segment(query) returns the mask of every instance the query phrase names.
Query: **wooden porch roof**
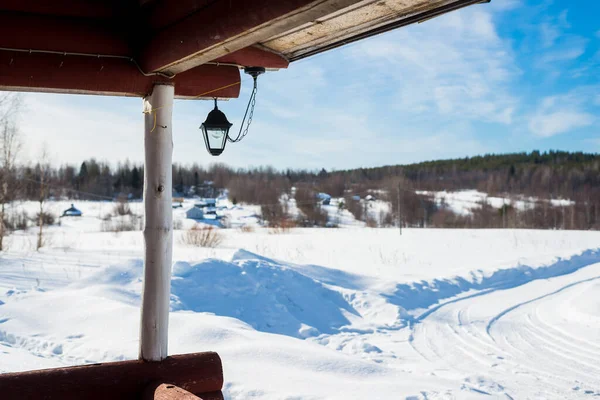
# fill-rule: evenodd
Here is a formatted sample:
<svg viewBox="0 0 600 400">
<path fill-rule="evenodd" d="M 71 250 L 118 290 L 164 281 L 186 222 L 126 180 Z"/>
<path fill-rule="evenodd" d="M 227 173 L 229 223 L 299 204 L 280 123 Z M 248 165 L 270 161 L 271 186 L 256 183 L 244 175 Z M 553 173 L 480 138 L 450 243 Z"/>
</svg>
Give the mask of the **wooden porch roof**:
<svg viewBox="0 0 600 400">
<path fill-rule="evenodd" d="M 175 0 L 5 0 L 0 3 L 0 89 L 11 90 L 145 96 L 155 81 L 174 81 L 176 96 L 182 98 L 215 97 L 238 97 L 240 86 L 239 66 L 260 66 L 270 69 L 286 68 L 292 62 L 385 31 L 425 20 L 456 9 L 487 0 Z"/>
</svg>

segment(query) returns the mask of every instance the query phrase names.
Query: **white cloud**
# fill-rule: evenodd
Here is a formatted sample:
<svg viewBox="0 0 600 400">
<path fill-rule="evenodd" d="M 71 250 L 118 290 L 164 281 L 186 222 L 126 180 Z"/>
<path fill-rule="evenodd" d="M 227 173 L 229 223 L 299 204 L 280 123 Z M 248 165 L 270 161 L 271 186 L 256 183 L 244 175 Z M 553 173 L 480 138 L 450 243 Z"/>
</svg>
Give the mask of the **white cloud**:
<svg viewBox="0 0 600 400">
<path fill-rule="evenodd" d="M 512 122 L 513 110 L 517 108 L 519 101 L 510 89 L 512 80 L 519 76 L 520 72 L 516 66 L 510 45 L 499 37 L 489 10 L 482 5 L 452 13 L 420 25 L 406 27 L 390 34 L 384 38 L 370 39 L 350 49 L 354 62 L 368 63 L 369 75 L 365 78 L 375 82 L 379 79 L 384 90 L 394 88 L 397 108 L 410 113 L 434 113 L 450 119 L 463 119 L 508 124 Z M 382 80 L 382 75 L 388 79 Z"/>
<path fill-rule="evenodd" d="M 546 16 L 544 22 L 537 25 L 539 42 L 533 44 L 537 52 L 535 67 L 547 70 L 556 78 L 562 73 L 562 63 L 576 60 L 585 54 L 589 40 L 587 38 L 573 34 L 568 30 L 572 27 L 568 20 L 568 10 L 563 10 L 558 16 Z"/>
<path fill-rule="evenodd" d="M 504 0 L 500 1 L 492 1 L 488 4 L 485 4 L 485 7 L 489 7 L 494 10 L 497 11 L 508 11 L 519 7 L 522 6 L 522 0 Z"/>
<path fill-rule="evenodd" d="M 549 96 L 542 99 L 536 111 L 530 116 L 528 125 L 531 132 L 540 137 L 549 137 L 571 131 L 575 129 L 587 127 L 595 123 L 597 119 L 591 109 L 599 105 L 596 103 L 597 93 L 600 88 L 597 86 L 581 86 L 565 94 Z"/>
<path fill-rule="evenodd" d="M 541 23 L 540 26 L 540 31 L 542 42 L 543 47 L 551 47 L 560 36 L 561 32 L 558 26 L 548 23 Z"/>
<path fill-rule="evenodd" d="M 574 129 L 590 126 L 594 123 L 595 117 L 591 114 L 573 110 L 564 110 L 562 111 L 558 111 L 542 113 L 534 115 L 531 119 L 529 125 L 530 130 L 536 135 L 542 137 L 549 137 L 570 131 Z"/>
<path fill-rule="evenodd" d="M 587 50 L 590 38 L 575 34 L 568 19 L 568 10 L 563 10 L 559 15 L 543 14 L 541 22 L 534 25 L 528 25 L 526 29 L 528 39 L 524 41 L 529 48 L 529 52 L 533 55 L 533 66 L 541 71 L 551 80 L 556 80 L 567 71 L 568 75 L 576 77 L 585 72 L 581 66 Z"/>
<path fill-rule="evenodd" d="M 564 41 L 564 43 L 555 50 L 545 52 L 540 58 L 539 63 L 542 65 L 551 65 L 557 62 L 569 61 L 577 59 L 585 53 L 587 41 L 583 38 L 578 37 L 574 37 L 569 40 Z"/>
</svg>

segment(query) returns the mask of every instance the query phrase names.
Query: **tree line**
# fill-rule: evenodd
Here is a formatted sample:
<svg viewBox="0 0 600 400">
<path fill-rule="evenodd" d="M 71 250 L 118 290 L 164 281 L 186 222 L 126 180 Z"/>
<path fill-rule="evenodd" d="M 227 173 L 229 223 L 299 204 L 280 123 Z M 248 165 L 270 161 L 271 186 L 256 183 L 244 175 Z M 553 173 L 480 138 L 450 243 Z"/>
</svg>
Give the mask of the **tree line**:
<svg viewBox="0 0 600 400">
<path fill-rule="evenodd" d="M 555 151 L 533 151 L 508 154 L 494 154 L 400 165 L 334 171 L 293 169 L 277 170 L 271 167 L 233 168 L 223 164 L 213 164 L 209 166 L 174 164 L 172 168 L 174 195 L 180 197 L 198 196 L 213 197 L 226 190 L 231 202 L 261 205 L 264 219 L 278 225 L 294 223 L 305 226 L 326 225 L 328 221 L 315 195 L 322 192 L 343 200 L 339 206 L 370 226 L 382 226 L 500 228 L 589 229 L 600 229 L 600 155 L 592 153 Z M 48 198 L 92 199 L 141 198 L 144 184 L 144 166 L 138 163 L 126 161 L 114 164 L 90 158 L 77 165 L 50 166 L 46 157 L 39 157 L 35 163 L 16 163 L 20 147 L 18 117 L 22 102 L 18 95 L 8 94 L 0 97 L 0 212 L 1 230 L 16 224 L 5 217 L 5 205 L 16 200 L 35 200 L 40 202 L 39 225 L 43 226 L 43 203 Z M 514 200 L 497 209 L 483 201 L 467 215 L 453 213 L 449 207 L 433 198 L 431 192 L 459 190 L 474 189 L 490 195 Z M 295 199 L 303 215 L 301 221 L 290 221 L 286 204 L 281 202 L 282 196 Z M 368 194 L 389 203 L 389 211 L 374 215 L 365 199 Z M 515 207 L 515 200 L 530 197 L 525 208 Z M 549 199 L 569 199 L 571 203 L 553 204 Z"/>
<path fill-rule="evenodd" d="M 221 164 L 207 166 L 174 164 L 172 171 L 175 196 L 188 197 L 192 196 L 213 197 L 226 190 L 232 202 L 262 205 L 265 218 L 277 224 L 288 223 L 285 206 L 280 200 L 283 196 L 294 197 L 305 218 L 299 222 L 302 226 L 325 225 L 328 221 L 316 198 L 316 194 L 321 192 L 344 199 L 343 207 L 370 226 L 394 226 L 400 223 L 405 226 L 426 227 L 582 229 L 599 229 L 600 220 L 600 157 L 594 154 L 534 151 L 530 153 L 495 155 L 366 169 L 362 168 L 342 171 L 277 170 L 269 167 L 237 169 Z M 42 169 L 51 195 L 57 198 L 88 199 L 108 199 L 122 197 L 137 199 L 142 197 L 144 173 L 143 165 L 126 161 L 115 165 L 89 158 L 77 166 L 65 165 L 43 169 L 38 163 L 30 165 L 14 165 L 10 179 L 20 182 L 19 190 L 12 192 L 12 199 L 37 200 Z M 452 212 L 446 205 L 435 200 L 430 192 L 475 189 L 490 195 L 514 200 L 499 209 L 492 207 L 484 201 L 472 210 L 471 215 L 460 215 Z M 370 194 L 391 204 L 387 215 L 372 216 L 365 207 L 364 197 Z M 526 199 L 526 209 L 514 207 L 518 199 Z M 572 203 L 554 204 L 550 199 L 568 199 Z"/>
</svg>

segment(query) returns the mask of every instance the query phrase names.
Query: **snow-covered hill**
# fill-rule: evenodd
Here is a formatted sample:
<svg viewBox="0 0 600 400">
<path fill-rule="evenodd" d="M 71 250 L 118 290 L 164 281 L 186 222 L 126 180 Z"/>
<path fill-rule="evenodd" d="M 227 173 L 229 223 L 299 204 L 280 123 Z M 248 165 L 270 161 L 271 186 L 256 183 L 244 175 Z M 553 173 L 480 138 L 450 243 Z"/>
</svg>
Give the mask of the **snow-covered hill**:
<svg viewBox="0 0 600 400">
<path fill-rule="evenodd" d="M 236 229 L 221 230 L 225 240 L 218 248 L 208 249 L 181 244 L 182 229 L 175 232 L 175 240 L 169 349 L 172 354 L 211 350 L 218 351 L 224 360 L 225 396 L 232 399 L 468 399 L 472 398 L 527 399 L 584 399 L 600 395 L 600 232 L 513 230 L 459 230 L 405 229 L 401 237 L 396 229 L 368 229 L 356 226 L 343 229 L 294 229 L 281 235 L 257 226 L 252 234 Z M 0 253 L 0 372 L 136 358 L 137 354 L 143 242 L 141 232 L 102 232 L 102 216 L 111 211 L 111 203 L 77 202 L 85 216 L 61 219 L 61 225 L 48 228 L 48 246 L 35 252 L 35 231 L 18 232 L 7 238 L 8 250 Z M 183 230 L 190 222 L 184 220 L 186 205 L 174 213 Z M 240 205 L 235 211 L 241 219 L 252 218 L 251 209 Z M 69 204 L 49 204 L 59 210 Z"/>
<path fill-rule="evenodd" d="M 435 199 L 437 206 L 444 206 L 456 214 L 461 215 L 470 215 L 473 209 L 481 208 L 481 204 L 487 204 L 494 208 L 499 209 L 505 206 L 511 206 L 521 211 L 533 208 L 540 199 L 532 197 L 518 196 L 506 197 L 490 196 L 486 193 L 475 190 L 463 190 L 455 192 L 439 191 L 417 191 L 416 194 L 431 196 Z M 573 201 L 566 199 L 541 199 L 548 204 L 557 207 L 566 207 L 575 204 Z"/>
</svg>

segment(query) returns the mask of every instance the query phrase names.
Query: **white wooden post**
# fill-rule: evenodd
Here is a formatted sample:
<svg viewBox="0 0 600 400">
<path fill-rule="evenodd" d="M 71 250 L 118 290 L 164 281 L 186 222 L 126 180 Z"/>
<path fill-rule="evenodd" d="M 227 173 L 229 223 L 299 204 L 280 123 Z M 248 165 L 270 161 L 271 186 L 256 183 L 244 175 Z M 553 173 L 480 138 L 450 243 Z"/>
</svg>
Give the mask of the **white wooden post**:
<svg viewBox="0 0 600 400">
<path fill-rule="evenodd" d="M 172 223 L 172 112 L 174 89 L 172 85 L 160 83 L 154 86 L 152 94 L 144 99 L 145 131 L 145 155 L 144 188 L 145 221 L 144 226 L 145 253 L 140 336 L 140 359 L 147 361 L 159 361 L 167 358 L 168 336 L 168 322 L 170 303 L 170 286 L 172 262 L 172 244 L 173 240 Z"/>
</svg>

